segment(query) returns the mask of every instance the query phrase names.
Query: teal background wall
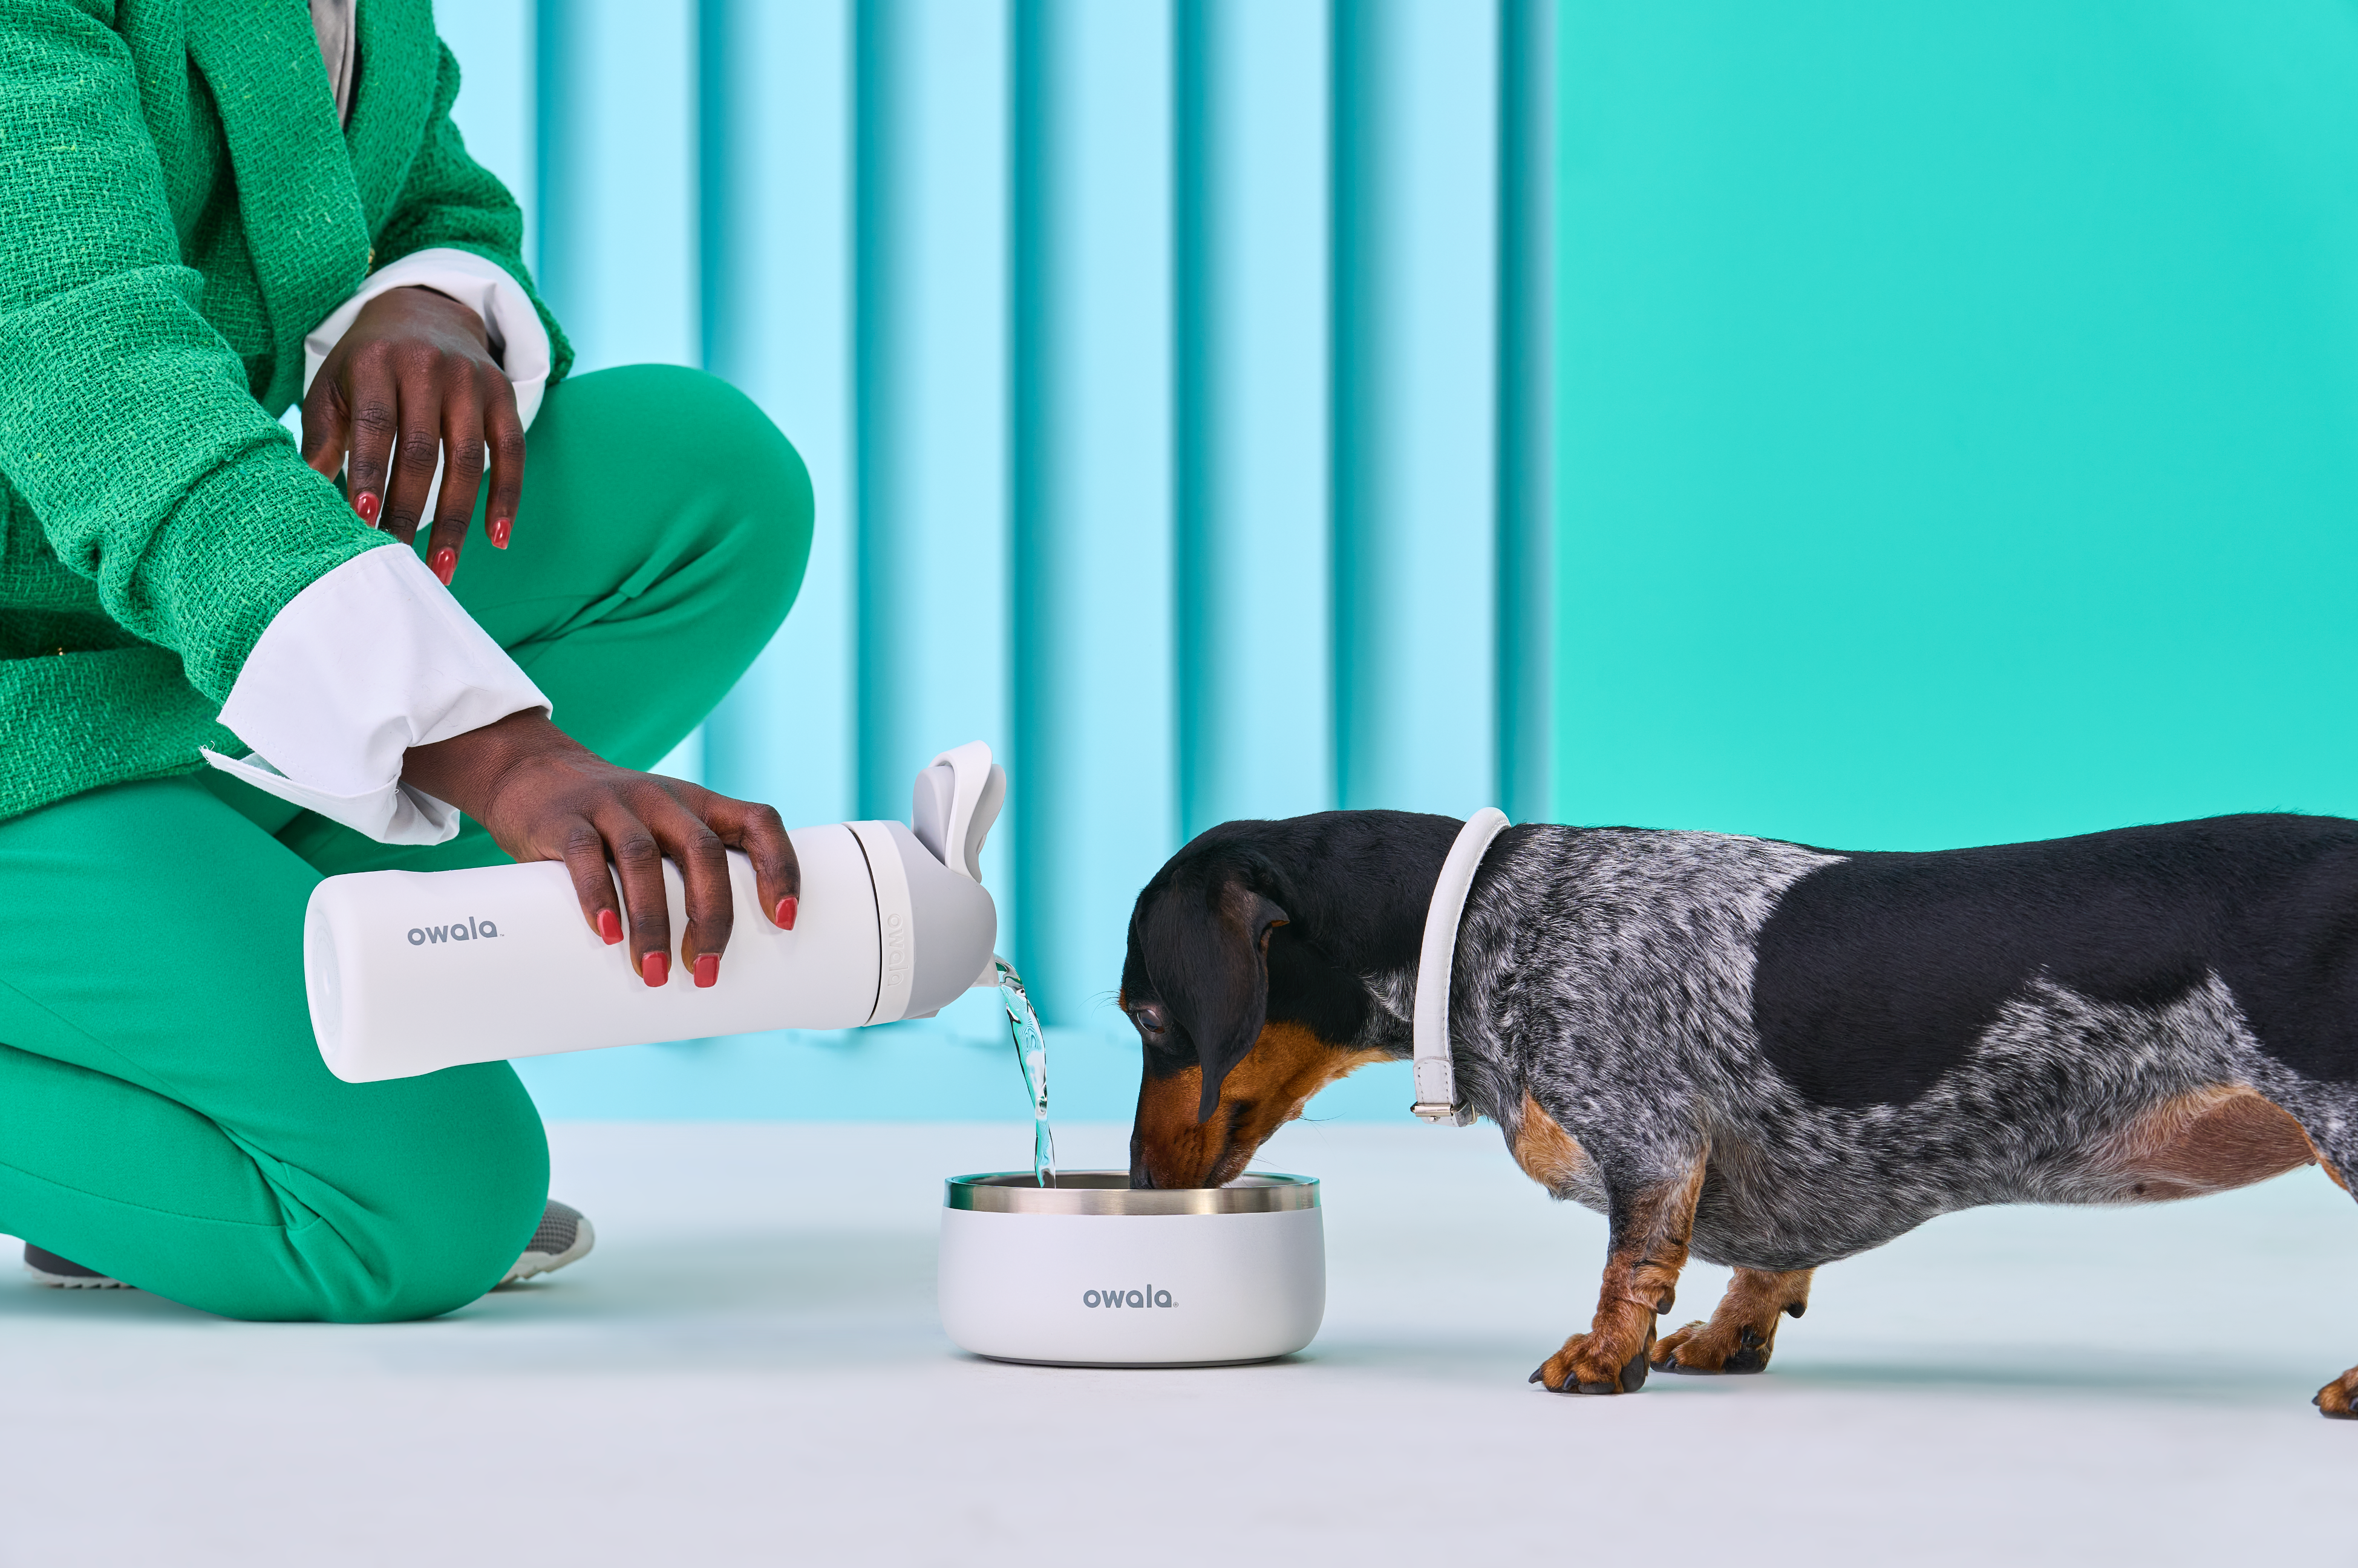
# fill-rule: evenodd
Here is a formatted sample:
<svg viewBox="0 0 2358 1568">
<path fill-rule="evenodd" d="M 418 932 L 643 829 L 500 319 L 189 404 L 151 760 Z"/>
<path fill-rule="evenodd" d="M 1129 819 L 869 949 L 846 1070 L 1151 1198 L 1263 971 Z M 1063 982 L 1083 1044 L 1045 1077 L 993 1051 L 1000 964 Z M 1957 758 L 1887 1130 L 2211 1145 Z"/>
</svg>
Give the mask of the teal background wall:
<svg viewBox="0 0 2358 1568">
<path fill-rule="evenodd" d="M 2358 381 L 2358 21 L 2345 5 L 1995 1 L 1975 6 L 1565 0 L 481 0 L 441 18 L 470 71 L 461 124 L 526 200 L 544 276 L 592 366 L 649 357 L 710 365 L 761 397 L 812 461 L 822 511 L 810 585 L 780 642 L 677 764 L 808 821 L 905 810 L 906 776 L 941 743 L 981 734 L 1010 762 L 1017 806 L 990 855 L 1015 957 L 1049 1003 L 1063 1114 L 1126 1116 L 1136 1061 L 1107 1004 L 1134 887 L 1187 834 L 1220 818 L 1368 804 L 1761 832 L 1862 849 L 1996 841 L 2239 808 L 2358 812 L 2352 724 Z M 532 1063 L 534 1089 L 557 1114 L 1017 1117 L 1022 1102 L 987 1012 L 970 1004 L 938 1023 L 846 1037 L 714 1041 Z M 1326 1097 L 1319 1114 L 1398 1116 L 1405 1083 L 1370 1073 Z"/>
<path fill-rule="evenodd" d="M 1556 807 L 1560 818 L 1749 831 L 1859 849 L 2013 840 L 2244 808 L 2358 814 L 2358 14 L 2346 5 L 1996 0 L 1970 5 L 1566 1 L 1560 33 L 1560 591 Z"/>
<path fill-rule="evenodd" d="M 906 814 L 912 775 L 944 746 L 984 738 L 1011 770 L 1011 806 L 984 858 L 1008 952 L 1044 1004 L 1059 1115 L 1127 1118 L 1138 1081 L 1136 1042 L 1110 1005 L 1135 890 L 1187 836 L 1218 820 L 1361 805 L 1544 816 L 1552 749 L 1549 465 L 1552 0 L 466 0 L 438 18 L 467 75 L 456 114 L 471 146 L 519 192 L 541 281 L 590 369 L 641 360 L 705 365 L 750 391 L 795 441 L 812 469 L 819 518 L 803 596 L 778 641 L 669 769 L 779 806 L 792 823 Z M 929 1022 L 841 1036 L 778 1035 L 535 1059 L 521 1069 L 547 1112 L 589 1116 L 1022 1118 L 1027 1112 L 1002 1027 L 978 996 Z M 1403 1116 L 1411 1090 L 1400 1070 L 1368 1073 L 1323 1098 L 1316 1114 Z"/>
</svg>

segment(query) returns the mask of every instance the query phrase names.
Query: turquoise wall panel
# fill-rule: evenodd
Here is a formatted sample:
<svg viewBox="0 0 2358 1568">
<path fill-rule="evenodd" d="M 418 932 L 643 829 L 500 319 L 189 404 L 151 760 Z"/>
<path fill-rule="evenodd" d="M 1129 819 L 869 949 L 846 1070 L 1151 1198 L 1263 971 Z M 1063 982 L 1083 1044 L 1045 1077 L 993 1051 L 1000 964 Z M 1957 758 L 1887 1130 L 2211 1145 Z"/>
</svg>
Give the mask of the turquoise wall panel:
<svg viewBox="0 0 2358 1568">
<path fill-rule="evenodd" d="M 536 41 L 537 178 L 536 275 L 574 342 L 578 372 L 646 362 L 700 363 L 698 63 L 693 0 L 565 0 L 543 5 Z"/>
<path fill-rule="evenodd" d="M 538 135 L 535 51 L 538 35 L 535 0 L 471 0 L 463 5 L 445 5 L 436 15 L 437 30 L 461 64 L 462 93 L 453 111 L 472 156 L 502 178 L 525 210 L 526 259 L 535 259 L 537 236 Z"/>
<path fill-rule="evenodd" d="M 1290 816 L 1336 806 L 1333 451 L 1331 60 L 1329 7 L 1314 0 L 1191 0 L 1177 14 L 1178 406 L 1176 409 L 1179 607 L 1185 654 L 1178 670 L 1180 778 L 1184 834 L 1241 816 Z"/>
<path fill-rule="evenodd" d="M 1568 5 L 1562 37 L 1562 644 L 1558 781 L 1563 818 L 1751 831 L 1855 848 L 1912 848 L 2027 838 L 2247 808 L 2357 813 L 2358 582 L 2358 362 L 2357 26 L 2349 6 L 1996 3 L 1960 8 L 1860 3 L 1612 5 Z"/>
<path fill-rule="evenodd" d="M 700 126 L 707 199 L 700 204 L 704 365 L 754 397 L 791 436 L 812 477 L 816 511 L 812 553 L 791 619 L 707 727 L 702 781 L 727 793 L 773 803 L 790 824 L 821 823 L 858 816 L 857 586 L 852 479 L 851 158 L 851 27 L 842 0 L 736 0 L 702 8 Z"/>
<path fill-rule="evenodd" d="M 1005 0 L 879 0 L 856 9 L 854 56 L 854 435 L 859 599 L 859 809 L 865 817 L 908 816 L 911 780 L 943 748 L 984 739 L 1014 773 L 1012 611 L 1011 240 L 1011 16 Z M 1019 815 L 985 853 L 986 880 L 1020 903 L 1025 882 Z"/>
<path fill-rule="evenodd" d="M 589 368 L 649 359 L 705 365 L 753 395 L 797 443 L 813 472 L 819 523 L 803 597 L 777 641 L 670 767 L 809 822 L 907 812 L 911 776 L 943 746 L 985 738 L 1010 767 L 1012 804 L 984 860 L 1007 943 L 1051 1022 L 1058 1114 L 1126 1118 L 1137 1079 L 1136 1045 L 1111 1003 L 1135 890 L 1188 835 L 1225 819 L 1376 804 L 1464 813 L 1495 800 L 1533 813 L 1548 790 L 1547 355 L 1527 349 L 1548 320 L 1550 16 L 1540 0 L 475 0 L 441 19 L 468 76 L 457 115 L 472 146 L 525 201 L 537 266 Z M 976 995 L 934 1022 L 841 1036 L 773 1035 L 532 1060 L 523 1068 L 546 1109 L 577 1116 L 1018 1117 L 1023 1102 L 989 1007 Z M 1371 1072 L 1323 1096 L 1317 1115 L 1404 1114 L 1405 1074 Z"/>
<path fill-rule="evenodd" d="M 1023 0 L 1016 11 L 1015 152 L 1025 175 L 1015 187 L 1014 595 L 1019 791 L 1011 795 L 1025 869 L 1012 952 L 1057 1022 L 1111 1033 L 1129 909 L 1137 891 L 1179 842 L 1174 505 L 1174 38 L 1171 0 Z"/>
<path fill-rule="evenodd" d="M 1336 517 L 1339 805 L 1441 812 L 1462 817 L 1498 800 L 1496 580 L 1498 354 L 1498 14 L 1449 0 L 1390 0 L 1338 7 L 1336 38 Z"/>
<path fill-rule="evenodd" d="M 1498 402 L 1498 804 L 1516 821 L 1547 820 L 1553 806 L 1551 789 L 1556 655 L 1554 414 L 1557 345 L 1554 339 L 1556 8 L 1552 3 L 1506 5 L 1500 20 Z"/>
</svg>

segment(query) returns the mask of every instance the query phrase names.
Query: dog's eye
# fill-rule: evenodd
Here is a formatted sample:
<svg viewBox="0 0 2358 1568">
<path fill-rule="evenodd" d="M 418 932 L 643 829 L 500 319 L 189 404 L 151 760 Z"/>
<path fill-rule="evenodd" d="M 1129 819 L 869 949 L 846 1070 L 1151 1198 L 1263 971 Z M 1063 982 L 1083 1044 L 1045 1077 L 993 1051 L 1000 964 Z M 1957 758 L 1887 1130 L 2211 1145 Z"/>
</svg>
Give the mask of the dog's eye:
<svg viewBox="0 0 2358 1568">
<path fill-rule="evenodd" d="M 1131 1015 L 1137 1027 L 1143 1033 L 1151 1034 L 1162 1033 L 1165 1026 L 1164 1015 L 1158 1004 L 1145 1003 L 1134 1009 Z"/>
</svg>

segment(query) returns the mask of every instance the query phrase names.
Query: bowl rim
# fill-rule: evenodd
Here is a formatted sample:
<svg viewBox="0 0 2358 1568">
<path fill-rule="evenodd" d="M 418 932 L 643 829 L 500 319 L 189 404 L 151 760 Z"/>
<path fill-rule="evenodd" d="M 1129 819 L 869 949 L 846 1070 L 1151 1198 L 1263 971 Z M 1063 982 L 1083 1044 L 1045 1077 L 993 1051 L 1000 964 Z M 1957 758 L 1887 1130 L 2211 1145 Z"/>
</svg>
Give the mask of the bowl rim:
<svg viewBox="0 0 2358 1568">
<path fill-rule="evenodd" d="M 1267 1213 L 1318 1208 L 1318 1179 L 1276 1172 L 1249 1172 L 1224 1188 L 1131 1189 L 1127 1171 L 1078 1170 L 1058 1173 L 1059 1186 L 1038 1187 L 1032 1170 L 980 1173 L 947 1177 L 945 1182 L 945 1208 L 974 1212 L 1141 1217 Z M 1061 1185 L 1071 1178 L 1102 1178 L 1102 1184 Z"/>
</svg>

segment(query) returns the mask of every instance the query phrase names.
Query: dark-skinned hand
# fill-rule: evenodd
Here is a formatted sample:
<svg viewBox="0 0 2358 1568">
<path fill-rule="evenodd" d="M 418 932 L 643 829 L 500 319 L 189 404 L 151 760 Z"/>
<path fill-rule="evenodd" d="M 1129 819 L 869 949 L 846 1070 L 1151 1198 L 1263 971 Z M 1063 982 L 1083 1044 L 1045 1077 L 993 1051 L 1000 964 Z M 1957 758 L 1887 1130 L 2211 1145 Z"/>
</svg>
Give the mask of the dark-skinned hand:
<svg viewBox="0 0 2358 1568">
<path fill-rule="evenodd" d="M 371 298 L 323 362 L 302 406 L 303 454 L 309 466 L 332 479 L 342 470 L 355 512 L 365 521 L 409 545 L 421 524 L 438 455 L 444 459 L 444 473 L 428 543 L 427 565 L 447 586 L 451 581 L 488 463 L 490 488 L 484 529 L 493 547 L 506 548 L 520 497 L 525 454 L 525 432 L 512 385 L 490 350 L 487 328 L 475 310 L 430 288 L 409 286 Z"/>
<path fill-rule="evenodd" d="M 730 798 L 684 781 L 627 770 L 606 762 L 567 736 L 539 710 L 529 710 L 445 741 L 407 750 L 402 781 L 454 806 L 484 826 L 503 849 L 518 860 L 557 860 L 568 867 L 585 920 L 611 946 L 623 941 L 625 915 L 616 901 L 610 860 L 622 883 L 632 965 L 650 987 L 668 980 L 672 937 L 660 862 L 668 858 L 682 872 L 688 919 L 679 954 L 700 987 L 713 984 L 732 928 L 733 910 L 725 850 L 740 849 L 752 864 L 763 912 L 775 925 L 793 928 L 801 891 L 798 861 L 781 819 L 773 808 Z"/>
</svg>

